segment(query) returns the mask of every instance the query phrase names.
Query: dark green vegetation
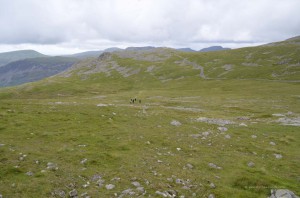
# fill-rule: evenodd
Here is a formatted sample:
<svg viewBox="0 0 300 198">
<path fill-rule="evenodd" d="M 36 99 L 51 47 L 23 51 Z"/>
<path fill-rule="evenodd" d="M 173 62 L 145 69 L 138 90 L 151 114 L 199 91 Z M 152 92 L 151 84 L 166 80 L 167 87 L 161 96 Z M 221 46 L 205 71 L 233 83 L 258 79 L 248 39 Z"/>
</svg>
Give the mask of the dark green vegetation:
<svg viewBox="0 0 300 198">
<path fill-rule="evenodd" d="M 92 197 L 109 197 L 120 196 L 125 189 L 132 189 L 136 194 L 126 197 L 135 197 L 144 193 L 141 189 L 137 189 L 131 182 L 138 181 L 146 192 L 144 196 L 163 197 L 155 192 L 163 192 L 173 190 L 186 197 L 207 197 L 210 193 L 218 197 L 267 197 L 271 189 L 286 188 L 300 195 L 300 160 L 299 156 L 300 140 L 299 126 L 300 122 L 299 86 L 300 74 L 300 45 L 295 40 L 263 46 L 226 51 L 202 53 L 196 52 L 186 53 L 164 48 L 141 51 L 126 51 L 102 54 L 99 58 L 86 60 L 74 65 L 66 71 L 56 76 L 36 82 L 0 90 L 0 193 L 5 197 L 59 197 L 58 194 L 76 189 L 79 195 L 85 192 Z M 130 98 L 141 99 L 141 103 L 130 104 Z M 49 162 L 54 163 L 59 169 L 47 168 Z M 116 187 L 108 191 L 104 185 L 112 184 Z"/>
<path fill-rule="evenodd" d="M 59 57 L 40 57 L 38 58 L 31 58 L 17 61 L 9 63 L 7 65 L 0 67 L 0 87 L 5 86 L 9 86 L 18 85 L 23 83 L 36 81 L 56 74 L 61 72 L 65 70 L 74 64 L 78 59 L 73 58 Z"/>
<path fill-rule="evenodd" d="M 24 59 L 31 58 L 44 57 L 48 57 L 45 55 L 40 53 L 33 50 L 21 50 L 17 51 L 14 51 L 10 52 L 0 53 L 0 67 L 9 63 L 12 62 Z"/>
</svg>

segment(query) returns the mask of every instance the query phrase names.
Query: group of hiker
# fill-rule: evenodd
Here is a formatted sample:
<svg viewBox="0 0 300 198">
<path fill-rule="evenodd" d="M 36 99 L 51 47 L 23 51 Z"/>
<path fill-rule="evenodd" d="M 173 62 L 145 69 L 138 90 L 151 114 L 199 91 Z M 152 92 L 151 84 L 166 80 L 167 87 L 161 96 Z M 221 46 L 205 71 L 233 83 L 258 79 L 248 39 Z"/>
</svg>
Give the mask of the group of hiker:
<svg viewBox="0 0 300 198">
<path fill-rule="evenodd" d="M 131 98 L 130 100 L 130 104 L 134 104 L 136 101 L 137 103 L 137 99 L 135 98 Z M 138 102 L 141 104 L 141 99 L 139 99 Z"/>
</svg>

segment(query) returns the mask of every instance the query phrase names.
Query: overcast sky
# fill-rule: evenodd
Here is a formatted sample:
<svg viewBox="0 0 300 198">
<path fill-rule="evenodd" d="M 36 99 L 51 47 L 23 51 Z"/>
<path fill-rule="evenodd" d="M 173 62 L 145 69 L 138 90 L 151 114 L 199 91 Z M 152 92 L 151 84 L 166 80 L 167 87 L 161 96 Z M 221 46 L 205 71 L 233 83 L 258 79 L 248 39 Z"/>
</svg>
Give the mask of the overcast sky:
<svg viewBox="0 0 300 198">
<path fill-rule="evenodd" d="M 46 54 L 63 54 L 74 53 L 89 50 L 99 50 L 111 47 L 146 46 L 144 45 L 175 47 L 190 47 L 197 50 L 207 46 L 218 45 L 232 48 L 255 45 L 282 40 L 295 36 L 300 35 L 300 0 L 0 0 L 0 52 L 23 49 L 34 49 Z"/>
</svg>

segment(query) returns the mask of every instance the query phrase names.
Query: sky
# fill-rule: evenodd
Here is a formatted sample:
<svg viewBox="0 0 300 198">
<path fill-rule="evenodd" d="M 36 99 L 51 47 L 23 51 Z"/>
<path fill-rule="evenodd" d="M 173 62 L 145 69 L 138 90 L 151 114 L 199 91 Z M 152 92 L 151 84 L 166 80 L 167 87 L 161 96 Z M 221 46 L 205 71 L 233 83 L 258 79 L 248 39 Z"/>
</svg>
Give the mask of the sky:
<svg viewBox="0 0 300 198">
<path fill-rule="evenodd" d="M 189 47 L 196 50 L 215 45 L 234 48 L 259 45 L 281 40 L 300 35 L 300 0 L 0 0 L 0 52 L 27 49 L 32 49 L 50 55 L 69 54 L 92 50 L 101 50 L 111 47 L 125 48 L 131 46 L 159 46 L 178 48 Z"/>
</svg>

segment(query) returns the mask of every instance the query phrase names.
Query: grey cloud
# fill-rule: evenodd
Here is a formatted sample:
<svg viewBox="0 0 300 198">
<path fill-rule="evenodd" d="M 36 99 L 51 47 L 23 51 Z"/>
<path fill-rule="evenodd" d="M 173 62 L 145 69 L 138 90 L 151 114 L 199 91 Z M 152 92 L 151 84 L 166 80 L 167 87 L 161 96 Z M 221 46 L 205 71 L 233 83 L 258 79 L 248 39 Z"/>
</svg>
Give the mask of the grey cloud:
<svg viewBox="0 0 300 198">
<path fill-rule="evenodd" d="M 164 43 L 169 44 L 184 43 L 188 46 L 198 43 L 240 43 L 269 42 L 295 36 L 300 34 L 300 14 L 298 10 L 300 6 L 300 0 L 247 0 L 243 1 L 237 0 L 188 0 L 184 1 L 180 0 L 49 0 L 45 1 L 35 0 L 0 0 L 0 44 L 16 44 L 20 43 L 45 44 L 57 44 L 76 43 L 80 45 L 93 40 L 105 40 L 114 43 L 128 43 L 132 45 L 139 45 L 145 43 L 152 43 L 157 44 Z"/>
</svg>

